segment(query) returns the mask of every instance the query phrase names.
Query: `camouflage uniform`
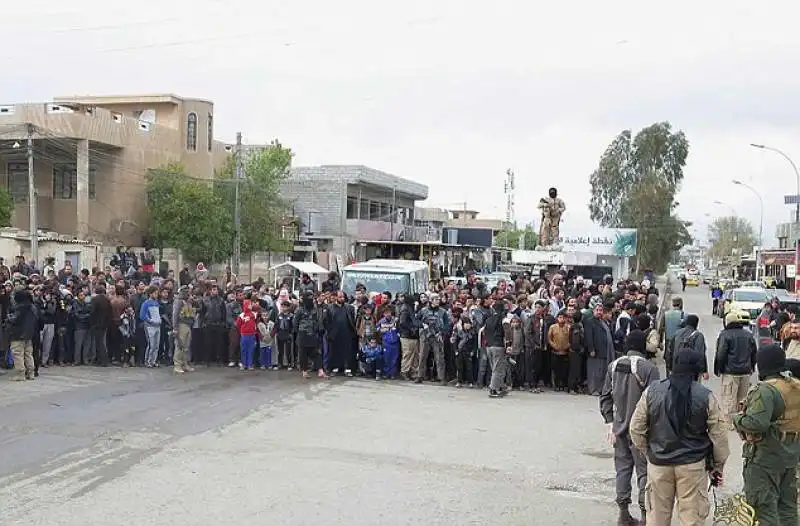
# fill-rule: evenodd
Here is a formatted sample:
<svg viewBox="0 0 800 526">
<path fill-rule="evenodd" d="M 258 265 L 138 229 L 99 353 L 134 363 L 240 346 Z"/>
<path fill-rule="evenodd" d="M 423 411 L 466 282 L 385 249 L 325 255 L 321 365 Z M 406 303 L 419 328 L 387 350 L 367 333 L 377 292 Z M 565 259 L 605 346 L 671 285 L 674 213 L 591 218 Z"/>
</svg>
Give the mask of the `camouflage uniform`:
<svg viewBox="0 0 800 526">
<path fill-rule="evenodd" d="M 539 246 L 550 246 L 558 243 L 560 218 L 565 210 L 565 205 L 563 199 L 556 197 L 554 198 L 549 197 L 540 199 L 538 207 L 542 212 L 542 221 L 539 236 Z"/>
<path fill-rule="evenodd" d="M 754 507 L 761 526 L 798 525 L 796 468 L 800 455 L 800 382 L 787 373 L 768 378 L 750 388 L 742 412 L 733 416 L 733 424 L 745 443 L 743 448 L 744 466 L 744 490 L 747 501 Z"/>
</svg>

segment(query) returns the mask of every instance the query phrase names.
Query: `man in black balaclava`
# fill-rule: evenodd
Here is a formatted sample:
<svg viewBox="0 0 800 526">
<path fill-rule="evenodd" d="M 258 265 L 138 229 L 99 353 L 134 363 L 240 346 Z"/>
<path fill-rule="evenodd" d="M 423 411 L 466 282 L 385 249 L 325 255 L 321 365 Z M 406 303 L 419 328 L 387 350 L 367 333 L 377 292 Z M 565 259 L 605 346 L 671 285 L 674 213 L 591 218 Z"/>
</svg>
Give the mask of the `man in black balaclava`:
<svg viewBox="0 0 800 526">
<path fill-rule="evenodd" d="M 766 525 L 798 524 L 796 471 L 800 455 L 800 380 L 793 377 L 787 370 L 785 353 L 777 343 L 760 348 L 756 357 L 760 382 L 749 391 L 741 412 L 733 416 L 734 426 L 744 441 L 743 456 L 745 460 L 743 473 L 745 498 L 754 507 L 759 524 Z"/>
<path fill-rule="evenodd" d="M 634 445 L 646 454 L 648 459 L 648 482 L 650 486 L 648 517 L 654 524 L 671 524 L 676 501 L 680 524 L 704 524 L 709 513 L 707 461 L 711 466 L 711 479 L 716 484 L 720 484 L 725 461 L 729 454 L 728 438 L 721 407 L 712 391 L 700 384 L 697 379 L 705 364 L 705 356 L 690 349 L 675 355 L 671 377 L 650 385 L 638 403 L 631 420 L 630 433 Z"/>
</svg>

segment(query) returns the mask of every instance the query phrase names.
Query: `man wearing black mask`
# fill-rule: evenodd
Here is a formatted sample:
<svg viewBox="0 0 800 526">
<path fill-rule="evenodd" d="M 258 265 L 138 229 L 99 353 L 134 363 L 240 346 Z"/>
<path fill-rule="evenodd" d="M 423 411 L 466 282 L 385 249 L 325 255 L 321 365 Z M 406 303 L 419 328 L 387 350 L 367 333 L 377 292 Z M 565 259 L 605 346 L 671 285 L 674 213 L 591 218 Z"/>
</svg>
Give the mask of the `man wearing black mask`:
<svg viewBox="0 0 800 526">
<path fill-rule="evenodd" d="M 647 456 L 649 492 L 647 502 L 647 524 L 667 526 L 672 523 L 673 509 L 677 500 L 677 512 L 680 524 L 697 526 L 704 525 L 709 514 L 708 477 L 716 485 L 721 484 L 724 465 L 729 455 L 728 437 L 722 410 L 716 396 L 697 381 L 705 365 L 705 356 L 690 349 L 675 355 L 671 376 L 648 387 L 639 401 L 631 419 L 630 433 L 633 444 Z M 709 475 L 707 465 L 711 467 Z"/>
</svg>

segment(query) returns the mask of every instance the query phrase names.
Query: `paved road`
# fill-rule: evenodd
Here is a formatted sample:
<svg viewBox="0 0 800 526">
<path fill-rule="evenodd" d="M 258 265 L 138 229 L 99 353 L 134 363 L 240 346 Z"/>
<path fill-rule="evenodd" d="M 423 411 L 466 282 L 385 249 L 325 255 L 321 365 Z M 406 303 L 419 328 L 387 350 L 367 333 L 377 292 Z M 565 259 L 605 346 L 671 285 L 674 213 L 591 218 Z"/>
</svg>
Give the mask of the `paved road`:
<svg viewBox="0 0 800 526">
<path fill-rule="evenodd" d="M 0 378 L 0 523 L 24 525 L 140 525 L 390 524 L 615 525 L 612 460 L 595 398 L 551 393 L 536 395 L 521 392 L 502 400 L 489 399 L 480 391 L 362 380 L 305 383 L 295 375 L 270 372 L 243 373 L 215 368 L 177 378 L 166 370 L 65 368 L 48 370 L 39 381 L 11 384 Z M 707 304 L 707 290 L 686 292 L 687 308 L 698 311 Z M 707 315 L 701 321 L 709 341 L 715 340 L 719 322 Z"/>
</svg>

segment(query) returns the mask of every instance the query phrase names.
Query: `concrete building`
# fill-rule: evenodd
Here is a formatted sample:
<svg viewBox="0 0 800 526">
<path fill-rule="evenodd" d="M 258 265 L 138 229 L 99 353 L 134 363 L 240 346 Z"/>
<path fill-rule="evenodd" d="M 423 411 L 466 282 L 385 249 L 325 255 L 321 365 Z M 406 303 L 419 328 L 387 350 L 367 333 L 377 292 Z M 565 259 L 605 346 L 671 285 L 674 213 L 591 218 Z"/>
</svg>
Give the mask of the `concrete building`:
<svg viewBox="0 0 800 526">
<path fill-rule="evenodd" d="M 223 164 L 232 149 L 227 144 L 214 140 L 214 107 L 211 101 L 179 97 L 171 94 L 133 96 L 87 96 L 59 97 L 49 103 L 0 105 L 0 183 L 8 186 L 16 204 L 12 226 L 29 229 L 27 138 L 32 133 L 34 148 L 34 177 L 37 201 L 37 216 L 40 230 L 53 230 L 82 239 L 93 239 L 113 244 L 140 245 L 143 239 L 146 216 L 145 179 L 147 171 L 172 162 L 182 164 L 191 176 L 212 180 L 215 168 Z"/>
<path fill-rule="evenodd" d="M 324 165 L 292 168 L 291 176 L 281 184 L 281 194 L 290 204 L 289 214 L 299 218 L 302 225 L 300 231 L 301 238 L 310 241 L 315 251 L 330 252 L 349 258 L 355 254 L 357 246 L 373 243 L 423 243 L 441 240 L 441 230 L 414 226 L 415 203 L 428 198 L 428 186 L 361 165 Z"/>
</svg>

